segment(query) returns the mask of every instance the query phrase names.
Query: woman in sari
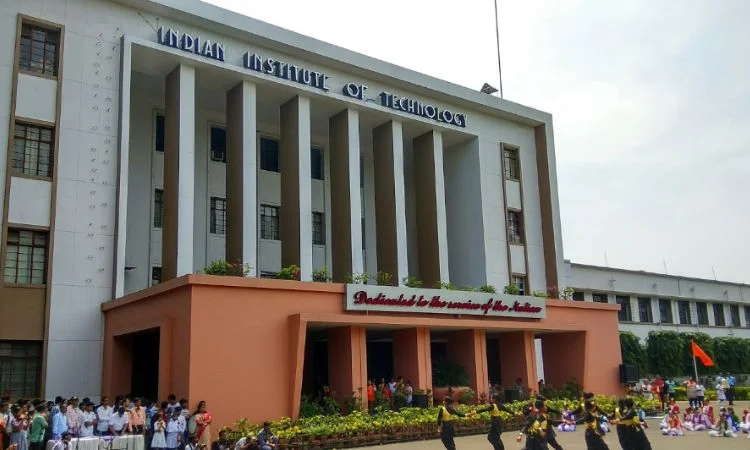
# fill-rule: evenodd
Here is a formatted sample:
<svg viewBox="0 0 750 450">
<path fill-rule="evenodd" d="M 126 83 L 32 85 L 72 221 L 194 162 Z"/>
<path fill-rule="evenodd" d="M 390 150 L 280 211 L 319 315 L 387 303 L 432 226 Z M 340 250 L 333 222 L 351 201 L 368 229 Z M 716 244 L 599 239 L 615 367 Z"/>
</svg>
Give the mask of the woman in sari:
<svg viewBox="0 0 750 450">
<path fill-rule="evenodd" d="M 198 441 L 198 446 L 206 445 L 209 449 L 211 445 L 210 426 L 213 417 L 206 411 L 206 401 L 200 401 L 195 413 L 196 429 L 196 437 Z"/>
</svg>

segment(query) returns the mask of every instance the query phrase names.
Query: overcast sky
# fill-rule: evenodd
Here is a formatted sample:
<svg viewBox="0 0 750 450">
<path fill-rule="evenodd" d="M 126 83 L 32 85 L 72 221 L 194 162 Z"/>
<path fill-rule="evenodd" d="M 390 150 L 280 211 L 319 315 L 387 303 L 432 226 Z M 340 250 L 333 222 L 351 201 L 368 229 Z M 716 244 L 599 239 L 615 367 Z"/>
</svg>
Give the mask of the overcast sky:
<svg viewBox="0 0 750 450">
<path fill-rule="evenodd" d="M 604 265 L 606 252 L 609 266 L 663 272 L 665 259 L 668 273 L 713 279 L 712 266 L 719 280 L 750 282 L 750 25 L 750 0 L 630 0 L 621 2 L 593 0 L 499 0 L 500 31 L 505 99 L 553 113 L 565 257 L 579 263 Z M 366 2 L 346 0 L 209 0 L 219 6 L 383 60 L 478 90 L 485 81 L 498 85 L 493 0 L 381 0 Z"/>
</svg>

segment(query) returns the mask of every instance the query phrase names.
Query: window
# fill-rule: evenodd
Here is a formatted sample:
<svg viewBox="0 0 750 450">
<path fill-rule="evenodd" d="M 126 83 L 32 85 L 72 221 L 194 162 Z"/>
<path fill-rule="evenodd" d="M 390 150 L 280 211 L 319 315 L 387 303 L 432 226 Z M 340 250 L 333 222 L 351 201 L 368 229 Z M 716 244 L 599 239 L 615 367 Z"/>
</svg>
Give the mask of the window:
<svg viewBox="0 0 750 450">
<path fill-rule="evenodd" d="M 154 194 L 154 215 L 153 224 L 154 228 L 162 228 L 163 218 L 163 189 L 155 189 Z"/>
<path fill-rule="evenodd" d="M 54 77 L 57 76 L 58 66 L 58 58 L 60 35 L 60 30 L 53 30 L 39 26 L 26 23 L 22 25 L 20 45 L 19 68 L 22 71 Z"/>
<path fill-rule="evenodd" d="M 673 323 L 673 318 L 671 300 L 669 299 L 659 299 L 660 322 L 669 324 Z"/>
<path fill-rule="evenodd" d="M 517 211 L 507 211 L 508 223 L 508 238 L 510 243 L 517 244 L 523 244 L 522 221 L 521 216 L 521 212 Z"/>
<path fill-rule="evenodd" d="M 708 325 L 708 321 L 707 304 L 704 302 L 697 302 L 696 305 L 698 325 Z"/>
<path fill-rule="evenodd" d="M 739 310 L 739 306 L 737 305 L 730 305 L 730 317 L 732 325 L 732 327 L 741 327 L 741 324 Z"/>
<path fill-rule="evenodd" d="M 311 178 L 318 180 L 324 180 L 324 167 L 323 150 L 318 148 L 311 148 Z"/>
<path fill-rule="evenodd" d="M 616 296 L 616 303 L 622 307 L 618 313 L 618 320 L 622 322 L 632 322 L 632 312 L 631 308 L 630 297 L 626 296 Z"/>
<path fill-rule="evenodd" d="M 750 306 L 744 306 L 745 323 L 745 327 L 748 328 L 750 328 Z"/>
<path fill-rule="evenodd" d="M 504 174 L 506 179 L 515 180 L 519 180 L 518 149 L 508 148 L 503 147 L 504 169 Z"/>
<path fill-rule="evenodd" d="M 164 152 L 165 146 L 165 115 L 158 113 L 155 118 L 155 143 L 154 147 L 156 152 Z"/>
<path fill-rule="evenodd" d="M 261 170 L 275 172 L 279 172 L 280 165 L 279 150 L 279 142 L 276 140 L 265 138 L 261 138 L 260 142 L 261 164 Z"/>
<path fill-rule="evenodd" d="M 271 240 L 279 240 L 279 207 L 266 205 L 261 205 L 261 238 Z"/>
<path fill-rule="evenodd" d="M 713 303 L 713 310 L 715 318 L 715 326 L 726 326 L 725 316 L 724 311 L 724 305 L 719 303 Z"/>
<path fill-rule="evenodd" d="M 315 245 L 325 245 L 325 228 L 324 213 L 320 212 L 312 212 L 312 243 Z"/>
<path fill-rule="evenodd" d="M 639 316 L 639 322 L 646 322 L 650 323 L 653 322 L 653 316 L 651 300 L 650 298 L 638 298 Z"/>
<path fill-rule="evenodd" d="M 162 268 L 159 266 L 153 266 L 151 272 L 151 285 L 154 286 L 162 282 Z"/>
<path fill-rule="evenodd" d="M 592 298 L 594 302 L 601 303 L 608 303 L 608 295 L 604 293 L 592 293 Z"/>
<path fill-rule="evenodd" d="M 678 305 L 679 323 L 683 325 L 688 325 L 692 324 L 691 316 L 690 307 L 689 301 L 685 300 L 679 300 Z"/>
<path fill-rule="evenodd" d="M 9 229 L 7 239 L 4 278 L 5 283 L 11 284 L 42 285 L 46 284 L 47 246 L 48 240 L 48 232 L 42 232 L 25 230 Z"/>
<path fill-rule="evenodd" d="M 13 398 L 34 398 L 39 396 L 39 392 L 41 368 L 41 342 L 35 341 L 0 341 L 0 392 L 4 396 L 9 396 Z"/>
<path fill-rule="evenodd" d="M 213 161 L 226 163 L 226 129 L 218 126 L 210 126 L 210 156 Z"/>
<path fill-rule="evenodd" d="M 50 178 L 52 173 L 52 157 L 54 129 L 47 127 L 43 127 L 20 123 L 16 123 L 14 133 L 13 168 L 13 173 Z"/>
<path fill-rule="evenodd" d="M 518 295 L 526 295 L 526 278 L 525 276 L 521 276 L 513 275 L 512 278 L 512 284 L 513 284 L 517 287 L 519 291 Z"/>
<path fill-rule="evenodd" d="M 210 202 L 210 233 L 215 234 L 224 235 L 226 231 L 226 200 L 218 197 L 211 197 Z"/>
<path fill-rule="evenodd" d="M 574 291 L 572 295 L 572 299 L 576 301 L 584 301 L 584 292 Z"/>
</svg>

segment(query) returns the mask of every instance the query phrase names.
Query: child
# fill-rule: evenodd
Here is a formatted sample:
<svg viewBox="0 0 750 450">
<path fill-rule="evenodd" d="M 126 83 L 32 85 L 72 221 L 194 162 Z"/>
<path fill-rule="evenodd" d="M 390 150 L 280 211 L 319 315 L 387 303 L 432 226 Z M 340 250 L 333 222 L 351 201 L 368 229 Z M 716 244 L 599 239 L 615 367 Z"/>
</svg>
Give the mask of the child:
<svg viewBox="0 0 750 450">
<path fill-rule="evenodd" d="M 668 436 L 684 436 L 683 428 L 682 424 L 677 413 L 673 412 L 669 414 L 667 422 L 667 428 L 662 430 L 662 434 Z"/>
<path fill-rule="evenodd" d="M 732 421 L 731 417 L 727 414 L 723 407 L 715 428 L 708 433 L 712 437 L 731 437 L 733 438 L 737 436 L 733 430 Z"/>
<path fill-rule="evenodd" d="M 743 433 L 750 433 L 750 412 L 748 409 L 744 409 L 743 412 L 742 420 L 739 426 Z"/>
<path fill-rule="evenodd" d="M 706 399 L 703 403 L 704 405 L 702 409 L 702 413 L 706 416 L 706 418 L 711 425 L 713 428 L 713 426 L 715 422 L 714 409 L 712 405 L 710 404 L 710 400 Z"/>
<path fill-rule="evenodd" d="M 562 432 L 571 432 L 576 431 L 576 425 L 575 418 L 571 410 L 565 409 L 562 414 L 562 421 L 558 426 L 558 430 Z"/>
<path fill-rule="evenodd" d="M 167 425 L 166 430 L 166 443 L 167 449 L 171 450 L 175 450 L 179 448 L 181 443 L 182 431 L 178 420 L 181 416 L 181 412 L 176 407 L 173 411 L 172 416 Z"/>
<path fill-rule="evenodd" d="M 167 426 L 164 420 L 164 413 L 160 411 L 156 415 L 156 420 L 153 427 L 153 435 L 151 443 L 151 449 L 159 449 L 163 450 L 167 448 L 167 444 L 165 434 Z"/>
<path fill-rule="evenodd" d="M 644 429 L 648 429 L 648 424 L 646 420 L 646 415 L 645 410 L 641 407 L 638 408 L 638 413 L 639 421 L 641 425 Z"/>
<path fill-rule="evenodd" d="M 691 431 L 701 431 L 705 430 L 709 428 L 709 424 L 707 419 L 705 415 L 698 409 L 693 410 L 690 416 L 690 420 L 685 422 L 684 427 Z"/>
</svg>

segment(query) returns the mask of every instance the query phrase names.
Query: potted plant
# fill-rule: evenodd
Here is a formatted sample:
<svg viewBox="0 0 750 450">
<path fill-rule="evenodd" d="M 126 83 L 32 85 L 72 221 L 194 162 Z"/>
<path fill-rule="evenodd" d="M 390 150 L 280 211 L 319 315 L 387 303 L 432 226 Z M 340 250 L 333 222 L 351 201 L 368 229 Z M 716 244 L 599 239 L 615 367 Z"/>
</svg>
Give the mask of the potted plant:
<svg viewBox="0 0 750 450">
<path fill-rule="evenodd" d="M 468 386 L 469 382 L 468 372 L 461 364 L 454 360 L 449 358 L 444 358 L 437 361 L 433 368 L 433 398 L 436 403 L 442 402 L 445 397 L 449 392 L 453 394 L 454 399 L 459 399 L 464 391 L 471 390 Z"/>
<path fill-rule="evenodd" d="M 428 393 L 423 389 L 417 389 L 412 396 L 412 406 L 419 408 L 425 409 L 429 407 L 428 398 Z"/>
</svg>

